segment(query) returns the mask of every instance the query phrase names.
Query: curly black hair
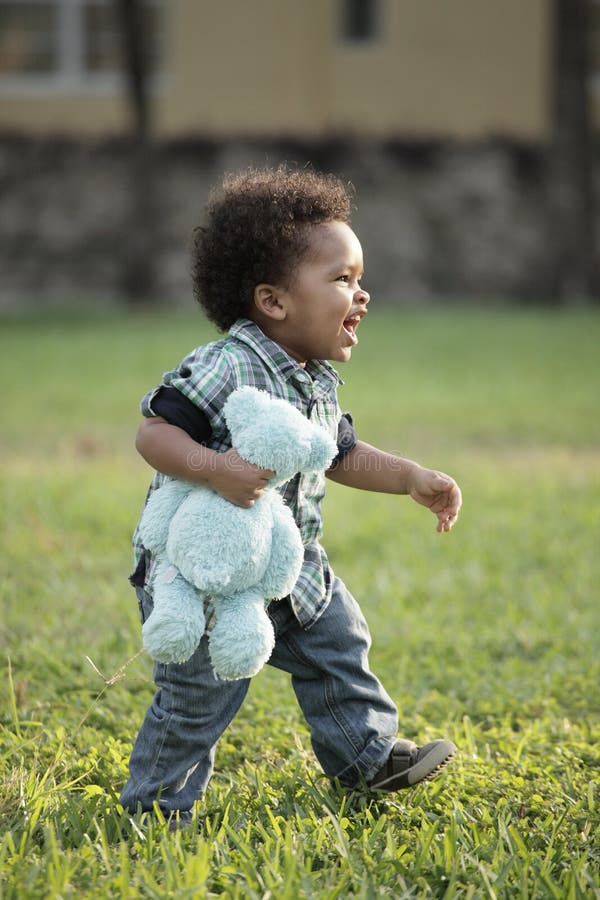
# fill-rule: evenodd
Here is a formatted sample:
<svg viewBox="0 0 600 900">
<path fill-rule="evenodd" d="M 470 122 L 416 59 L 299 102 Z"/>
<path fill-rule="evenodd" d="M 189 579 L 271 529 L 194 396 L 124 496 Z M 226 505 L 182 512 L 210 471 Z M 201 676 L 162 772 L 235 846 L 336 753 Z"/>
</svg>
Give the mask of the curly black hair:
<svg viewBox="0 0 600 900">
<path fill-rule="evenodd" d="M 192 240 L 192 276 L 194 295 L 211 321 L 222 331 L 227 331 L 238 318 L 251 314 L 255 286 L 262 283 L 288 286 L 297 265 L 310 246 L 311 238 L 309 226 L 335 221 L 349 223 L 351 211 L 351 186 L 345 184 L 335 176 L 319 174 L 309 169 L 296 170 L 281 166 L 277 168 L 251 169 L 226 177 L 220 190 L 213 191 L 209 199 L 206 224 L 194 229 Z"/>
</svg>

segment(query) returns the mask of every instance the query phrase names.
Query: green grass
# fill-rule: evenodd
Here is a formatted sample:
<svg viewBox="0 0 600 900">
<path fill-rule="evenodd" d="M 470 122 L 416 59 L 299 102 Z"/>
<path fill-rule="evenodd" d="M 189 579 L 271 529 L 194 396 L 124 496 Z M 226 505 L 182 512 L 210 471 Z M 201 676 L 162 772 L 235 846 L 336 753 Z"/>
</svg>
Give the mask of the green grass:
<svg viewBox="0 0 600 900">
<path fill-rule="evenodd" d="M 340 370 L 347 383 L 339 395 L 363 438 L 453 473 L 464 487 L 464 513 L 451 536 L 436 535 L 433 517 L 404 498 L 355 493 L 331 484 L 326 504 L 326 544 L 334 566 L 360 601 L 372 628 L 372 665 L 399 706 L 403 735 L 422 741 L 447 734 L 462 753 L 444 778 L 383 800 L 338 791 L 321 776 L 310 749 L 309 736 L 285 676 L 268 668 L 256 678 L 246 703 L 219 746 L 216 774 L 198 811 L 199 832 L 171 835 L 159 821 L 144 832 L 117 805 L 132 742 L 152 692 L 150 661 L 140 651 L 136 603 L 126 580 L 130 561 L 129 542 L 150 474 L 133 449 L 139 397 L 190 348 L 213 335 L 195 315 L 178 316 L 167 325 L 160 315 L 4 321 L 0 324 L 0 363 L 3 391 L 0 467 L 1 676 L 0 687 L 0 894 L 3 898 L 86 897 L 370 898 L 375 897 L 600 897 L 600 614 L 599 610 L 600 420 L 598 415 L 600 318 L 596 313 L 439 311 L 371 313 L 352 363 Z"/>
</svg>

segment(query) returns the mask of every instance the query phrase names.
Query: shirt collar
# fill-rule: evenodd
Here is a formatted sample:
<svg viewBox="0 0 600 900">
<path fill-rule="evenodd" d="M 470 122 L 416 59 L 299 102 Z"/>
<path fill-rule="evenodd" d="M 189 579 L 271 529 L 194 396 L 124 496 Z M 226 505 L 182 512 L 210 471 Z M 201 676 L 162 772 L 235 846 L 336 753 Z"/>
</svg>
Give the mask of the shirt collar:
<svg viewBox="0 0 600 900">
<path fill-rule="evenodd" d="M 335 369 L 326 360 L 311 360 L 303 367 L 265 334 L 256 323 L 249 319 L 239 318 L 231 328 L 229 334 L 252 348 L 270 370 L 278 374 L 286 381 L 295 376 L 300 380 L 305 380 L 307 375 L 314 381 L 324 383 L 330 387 L 344 384 L 342 380 Z"/>
</svg>

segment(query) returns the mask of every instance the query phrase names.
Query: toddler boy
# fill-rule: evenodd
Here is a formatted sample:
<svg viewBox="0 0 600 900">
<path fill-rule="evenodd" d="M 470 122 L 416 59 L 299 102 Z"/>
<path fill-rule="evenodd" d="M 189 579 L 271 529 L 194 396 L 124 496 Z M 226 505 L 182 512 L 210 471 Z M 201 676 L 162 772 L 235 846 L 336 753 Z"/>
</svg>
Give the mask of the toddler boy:
<svg viewBox="0 0 600 900">
<path fill-rule="evenodd" d="M 193 351 L 142 402 L 143 420 L 135 446 L 156 472 L 150 491 L 172 477 L 208 486 L 233 503 L 248 508 L 262 495 L 273 472 L 243 462 L 232 445 L 223 419 L 223 406 L 231 391 L 248 384 L 288 401 L 335 436 L 339 451 L 327 477 L 354 488 L 408 495 L 435 513 L 438 533 L 451 531 L 461 506 L 460 490 L 451 477 L 384 452 L 358 440 L 350 416 L 342 415 L 337 399 L 338 375 L 328 361 L 347 362 L 358 342 L 358 329 L 367 312 L 370 298 L 362 286 L 363 264 L 361 245 L 350 226 L 350 193 L 336 177 L 284 168 L 248 171 L 228 178 L 209 203 L 206 224 L 194 232 L 193 279 L 195 294 L 208 317 L 226 336 Z M 306 550 L 301 575 L 289 596 L 268 606 L 277 640 L 269 663 L 291 674 L 293 688 L 310 729 L 313 749 L 325 773 L 350 788 L 365 783 L 372 791 L 395 791 L 434 776 L 457 751 L 450 740 L 436 740 L 422 747 L 397 737 L 397 710 L 368 665 L 370 634 L 359 606 L 333 570 L 320 543 L 325 476 L 297 476 L 279 488 L 295 518 Z M 130 761 L 130 776 L 121 796 L 125 808 L 151 810 L 155 800 L 177 828 L 191 821 L 193 805 L 205 789 L 212 773 L 216 744 L 246 696 L 250 680 L 219 681 L 211 670 L 206 634 L 192 657 L 184 664 L 155 664 L 154 677 L 158 690 L 139 732 Z M 134 535 L 136 568 L 131 580 L 137 589 L 143 621 L 152 609 L 153 559 Z"/>
</svg>

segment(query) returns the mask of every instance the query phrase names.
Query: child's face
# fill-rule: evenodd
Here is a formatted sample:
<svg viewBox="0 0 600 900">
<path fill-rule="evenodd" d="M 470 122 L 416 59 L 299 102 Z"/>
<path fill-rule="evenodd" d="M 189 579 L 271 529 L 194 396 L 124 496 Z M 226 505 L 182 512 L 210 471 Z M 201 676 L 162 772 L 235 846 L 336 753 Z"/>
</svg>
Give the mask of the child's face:
<svg viewBox="0 0 600 900">
<path fill-rule="evenodd" d="M 281 302 L 285 311 L 285 318 L 280 324 L 278 342 L 295 359 L 302 363 L 310 359 L 326 359 L 344 362 L 350 360 L 352 349 L 357 343 L 356 330 L 367 311 L 369 296 L 360 286 L 363 269 L 363 257 L 360 242 L 350 227 L 343 222 L 335 221 L 313 227 L 311 246 L 296 269 L 290 286 L 281 292 Z"/>
</svg>

